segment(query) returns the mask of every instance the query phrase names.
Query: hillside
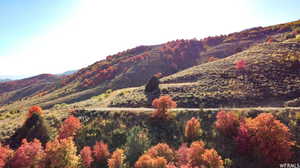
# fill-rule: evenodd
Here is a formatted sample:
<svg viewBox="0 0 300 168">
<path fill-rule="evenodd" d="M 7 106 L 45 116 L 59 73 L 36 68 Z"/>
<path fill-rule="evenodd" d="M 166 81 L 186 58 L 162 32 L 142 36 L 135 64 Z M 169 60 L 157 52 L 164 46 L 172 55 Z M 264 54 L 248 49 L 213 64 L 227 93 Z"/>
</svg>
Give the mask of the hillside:
<svg viewBox="0 0 300 168">
<path fill-rule="evenodd" d="M 42 86 L 43 93 L 31 94 L 28 90 L 19 90 L 25 85 L 15 85 L 0 90 L 6 90 L 6 94 L 0 93 L 0 104 L 5 104 L 19 100 L 23 100 L 12 105 L 14 107 L 24 107 L 39 104 L 47 108 L 59 103 L 74 103 L 79 101 L 88 99 L 93 96 L 103 93 L 109 89 L 115 90 L 123 88 L 140 86 L 145 84 L 154 73 L 161 72 L 165 76 L 171 75 L 191 67 L 212 61 L 222 59 L 245 50 L 254 45 L 262 43 L 266 41 L 283 41 L 290 38 L 294 38 L 296 30 L 299 29 L 300 21 L 266 27 L 258 27 L 226 35 L 205 38 L 201 40 L 191 39 L 193 40 L 177 40 L 158 45 L 148 46 L 141 46 L 109 56 L 104 60 L 99 61 L 87 67 L 80 70 L 74 74 L 62 77 L 60 81 L 46 88 Z M 15 95 L 17 88 L 19 97 L 7 96 L 8 95 Z M 32 85 L 29 82 L 26 86 Z M 27 100 L 22 99 L 27 96 Z"/>
<path fill-rule="evenodd" d="M 39 94 L 43 92 L 43 91 L 50 90 L 60 78 L 57 76 L 49 74 L 42 74 L 36 76 L 19 80 L 10 81 L 4 82 L 1 83 L 0 88 L 0 105 L 5 104 L 19 100 L 26 97 L 31 96 L 35 94 Z"/>
<path fill-rule="evenodd" d="M 274 42 L 270 43 L 265 43 L 254 46 L 249 49 L 226 58 L 212 62 L 196 66 L 161 79 L 162 83 L 161 86 L 162 94 L 166 94 L 172 96 L 177 103 L 179 107 L 224 107 L 275 106 L 283 106 L 286 101 L 297 98 L 300 94 L 300 90 L 299 86 L 300 82 L 300 43 L 288 42 L 285 43 Z M 120 107 L 140 107 L 147 106 L 147 99 L 143 92 L 143 86 L 120 94 L 113 98 L 110 105 Z M 235 62 L 242 60 L 246 63 L 245 69 L 235 69 Z"/>
</svg>

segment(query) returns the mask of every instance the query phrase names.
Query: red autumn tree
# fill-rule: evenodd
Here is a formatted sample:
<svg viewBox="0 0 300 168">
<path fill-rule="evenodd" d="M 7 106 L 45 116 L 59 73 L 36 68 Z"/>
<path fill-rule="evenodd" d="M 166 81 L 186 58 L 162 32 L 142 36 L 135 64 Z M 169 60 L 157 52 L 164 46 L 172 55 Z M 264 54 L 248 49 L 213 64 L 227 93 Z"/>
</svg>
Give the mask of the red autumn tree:
<svg viewBox="0 0 300 168">
<path fill-rule="evenodd" d="M 12 159 L 11 158 L 10 167 L 13 168 L 20 168 L 39 167 L 43 167 L 44 163 L 45 153 L 41 144 L 39 140 L 35 139 L 34 138 L 33 142 L 27 142 L 27 140 L 25 139 L 23 139 L 22 144 L 16 151 Z"/>
<path fill-rule="evenodd" d="M 194 167 L 198 166 L 199 167 L 203 165 L 202 154 L 203 154 L 205 150 L 204 147 L 205 145 L 203 141 L 196 141 L 192 143 L 190 147 L 189 158 L 190 161 L 189 161 L 192 166 Z"/>
<path fill-rule="evenodd" d="M 255 155 L 260 157 L 264 162 L 270 165 L 274 165 L 281 162 L 286 162 L 290 160 L 293 154 L 292 152 L 292 148 L 295 144 L 295 142 L 291 140 L 292 135 L 290 132 L 288 127 L 275 118 L 272 114 L 266 113 L 260 113 L 256 118 L 252 119 L 246 119 L 243 126 L 245 130 L 246 128 L 248 133 L 249 138 L 249 142 L 253 148 L 253 151 Z"/>
<path fill-rule="evenodd" d="M 168 144 L 164 143 L 160 143 L 154 146 L 149 149 L 147 149 L 149 150 L 145 153 L 154 158 L 157 157 L 164 157 L 168 162 L 172 162 L 175 158 L 175 152 L 170 148 Z"/>
<path fill-rule="evenodd" d="M 177 105 L 175 101 L 172 100 L 170 96 L 162 96 L 159 98 L 157 98 L 153 100 L 152 105 L 153 107 L 158 108 L 153 112 L 152 117 L 158 119 L 167 119 L 168 117 L 168 109 L 172 108 L 176 108 Z"/>
<path fill-rule="evenodd" d="M 0 143 L 0 168 L 3 168 L 7 166 L 9 161 L 13 155 L 13 150 L 12 150 L 7 146 L 2 146 Z"/>
<path fill-rule="evenodd" d="M 239 122 L 239 118 L 232 112 L 226 112 L 222 110 L 223 111 L 218 112 L 216 117 L 217 119 L 215 123 L 216 129 L 222 134 L 226 136 L 231 138 L 237 135 L 240 121 Z"/>
<path fill-rule="evenodd" d="M 240 61 L 235 62 L 235 67 L 237 70 L 241 70 L 245 69 L 246 65 L 246 62 L 243 60 L 238 60 Z"/>
<path fill-rule="evenodd" d="M 199 120 L 198 120 L 194 117 L 193 117 L 189 120 L 188 120 L 185 126 L 184 135 L 187 140 L 187 141 L 191 141 L 195 140 L 200 137 L 202 131 L 201 130 L 201 126 Z"/>
<path fill-rule="evenodd" d="M 64 121 L 59 130 L 59 139 L 62 139 L 74 136 L 76 133 L 81 127 L 81 125 L 80 120 L 72 115 L 70 116 Z"/>
<path fill-rule="evenodd" d="M 39 106 L 32 106 L 28 111 L 27 117 L 29 118 L 34 114 L 42 115 L 43 113 L 42 108 Z"/>
<path fill-rule="evenodd" d="M 96 143 L 93 147 L 93 154 L 96 162 L 101 165 L 106 165 L 107 161 L 110 156 L 110 151 L 109 153 L 108 145 L 104 143 L 102 141 L 100 142 L 96 142 Z"/>
<path fill-rule="evenodd" d="M 217 152 L 215 151 L 217 150 L 211 149 L 206 149 L 204 153 L 203 153 L 201 157 L 202 157 L 203 162 L 206 167 L 213 168 L 220 168 L 224 167 L 224 163 L 221 157 L 222 156 L 219 156 Z"/>
<path fill-rule="evenodd" d="M 91 164 L 94 160 L 92 155 L 92 151 L 90 147 L 89 146 L 85 146 L 80 152 L 80 155 L 82 159 L 83 165 L 88 168 L 90 168 Z"/>
<path fill-rule="evenodd" d="M 121 149 L 117 149 L 117 150 L 113 152 L 111 159 L 108 160 L 108 167 L 111 168 L 123 168 L 124 166 L 125 155 L 123 150 Z"/>
</svg>

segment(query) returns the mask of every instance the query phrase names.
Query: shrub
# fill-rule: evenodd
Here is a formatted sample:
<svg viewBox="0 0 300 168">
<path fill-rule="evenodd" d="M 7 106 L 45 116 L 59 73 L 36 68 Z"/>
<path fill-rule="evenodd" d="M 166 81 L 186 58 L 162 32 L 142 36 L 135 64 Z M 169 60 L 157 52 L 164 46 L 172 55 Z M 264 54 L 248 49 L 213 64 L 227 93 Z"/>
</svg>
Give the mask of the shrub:
<svg viewBox="0 0 300 168">
<path fill-rule="evenodd" d="M 102 141 L 100 142 L 96 142 L 96 143 L 93 147 L 93 154 L 97 165 L 102 166 L 107 165 L 107 161 L 110 156 L 110 151 L 109 153 L 108 145 L 104 143 Z"/>
<path fill-rule="evenodd" d="M 38 106 L 33 106 L 28 110 L 27 117 L 30 118 L 32 118 L 30 117 L 34 114 L 42 115 L 43 113 L 42 108 Z"/>
<path fill-rule="evenodd" d="M 65 139 L 56 139 L 47 143 L 46 146 L 45 153 L 46 151 L 46 165 L 50 167 L 48 168 L 69 168 L 78 167 L 80 159 L 76 154 L 77 150 L 72 138 L 67 138 Z"/>
<path fill-rule="evenodd" d="M 168 117 L 169 117 L 167 113 L 168 111 L 168 109 L 172 108 L 176 108 L 177 105 L 175 101 L 172 100 L 170 96 L 162 96 L 159 98 L 157 98 L 153 100 L 152 105 L 153 107 L 157 108 L 152 115 L 153 118 L 160 119 L 168 119 Z"/>
<path fill-rule="evenodd" d="M 235 62 L 235 67 L 237 70 L 241 70 L 245 69 L 246 65 L 246 62 L 243 60 L 238 60 L 240 61 Z"/>
<path fill-rule="evenodd" d="M 190 147 L 189 158 L 190 164 L 194 167 L 203 165 L 202 155 L 204 152 L 205 151 L 204 146 L 205 145 L 203 141 L 196 141 L 192 143 Z"/>
<path fill-rule="evenodd" d="M 165 158 L 161 157 L 154 158 L 149 155 L 145 154 L 141 156 L 135 164 L 135 168 L 165 168 L 167 165 L 167 160 Z"/>
<path fill-rule="evenodd" d="M 26 138 L 22 140 L 22 145 L 15 151 L 14 155 L 11 160 L 10 165 L 11 168 L 19 168 L 38 167 L 43 167 L 44 161 L 45 153 L 41 144 L 39 140 L 35 139 L 34 138 L 33 142 L 27 142 Z"/>
<path fill-rule="evenodd" d="M 90 147 L 86 146 L 80 151 L 80 155 L 82 159 L 83 165 L 88 168 L 91 167 L 91 164 L 94 160 L 92 155 L 92 151 Z"/>
<path fill-rule="evenodd" d="M 219 112 L 218 112 L 216 117 L 217 119 L 215 123 L 216 128 L 219 132 L 225 136 L 232 138 L 233 137 L 237 135 L 239 126 L 239 119 L 233 112 L 229 112 L 221 111 Z"/>
<path fill-rule="evenodd" d="M 62 139 L 70 137 L 75 135 L 80 128 L 81 128 L 81 124 L 79 119 L 71 115 L 71 116 L 68 117 L 63 123 L 59 130 L 59 139 Z"/>
<path fill-rule="evenodd" d="M 5 146 L 2 146 L 0 143 L 0 168 L 3 168 L 7 166 L 9 161 L 13 155 L 13 149 L 12 151 L 9 147 Z"/>
<path fill-rule="evenodd" d="M 262 113 L 257 116 L 257 117 L 253 119 L 249 119 L 245 120 L 244 129 L 246 129 L 249 135 L 249 142 L 253 148 L 253 154 L 261 159 L 266 163 L 271 165 L 276 163 L 289 161 L 291 158 L 293 153 L 290 151 L 295 143 L 291 139 L 291 134 L 288 127 L 275 118 L 272 114 Z M 243 144 L 237 144 L 241 146 Z"/>
<path fill-rule="evenodd" d="M 118 149 L 114 152 L 113 153 L 111 159 L 108 160 L 108 167 L 111 168 L 123 168 L 125 167 L 124 162 L 125 158 L 124 151 L 122 149 Z"/>
<path fill-rule="evenodd" d="M 141 156 L 150 146 L 150 140 L 148 136 L 148 132 L 140 127 L 136 126 L 129 130 L 125 146 L 127 162 L 128 160 L 131 165 L 133 165 L 135 161 L 136 162 L 140 155 Z"/>
<path fill-rule="evenodd" d="M 150 148 L 146 153 L 147 154 L 152 157 L 154 158 L 155 157 L 164 157 L 168 162 L 172 162 L 175 158 L 175 154 L 173 150 L 170 148 L 168 144 L 162 143 L 160 143 Z"/>
<path fill-rule="evenodd" d="M 203 156 L 201 156 L 203 160 L 204 164 L 205 165 L 210 168 L 220 168 L 224 167 L 224 164 L 222 159 L 214 149 L 208 149 L 206 150 L 205 150 L 204 154 L 201 155 Z"/>
<path fill-rule="evenodd" d="M 186 145 L 188 144 L 182 144 L 176 152 L 176 158 L 178 167 L 179 166 L 187 165 L 191 164 L 189 162 L 189 156 L 190 150 L 188 146 Z"/>
<path fill-rule="evenodd" d="M 188 120 L 185 126 L 184 133 L 184 135 L 188 142 L 194 141 L 195 140 L 200 137 L 202 132 L 201 130 L 201 126 L 199 120 L 195 119 L 197 118 L 192 117 L 189 121 Z"/>
</svg>

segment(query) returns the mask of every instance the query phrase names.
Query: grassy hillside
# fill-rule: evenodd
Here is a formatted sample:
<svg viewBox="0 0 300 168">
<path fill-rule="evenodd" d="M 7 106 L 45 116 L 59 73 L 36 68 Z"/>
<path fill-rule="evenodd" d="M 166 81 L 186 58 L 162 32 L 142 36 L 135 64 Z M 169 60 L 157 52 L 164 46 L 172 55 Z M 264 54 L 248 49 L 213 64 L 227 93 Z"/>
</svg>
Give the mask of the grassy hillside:
<svg viewBox="0 0 300 168">
<path fill-rule="evenodd" d="M 72 103 L 87 99 L 93 96 L 98 95 L 104 92 L 108 89 L 116 89 L 140 86 L 146 83 L 149 78 L 154 74 L 161 71 L 165 76 L 170 75 L 190 67 L 211 61 L 212 60 L 221 59 L 242 51 L 252 46 L 266 41 L 267 40 L 282 41 L 288 38 L 293 38 L 295 30 L 299 27 L 300 23 L 297 21 L 290 23 L 266 27 L 259 27 L 245 30 L 227 35 L 212 37 L 208 37 L 201 40 L 176 40 L 163 44 L 151 46 L 141 46 L 113 55 L 109 56 L 104 60 L 102 60 L 80 70 L 76 73 L 62 78 L 62 80 L 48 88 L 40 94 L 31 94 L 26 90 L 20 90 L 16 93 L 21 96 L 10 96 L 15 95 L 16 89 L 23 88 L 18 86 L 13 89 L 6 89 L 5 94 L 0 94 L 0 103 L 4 104 L 22 99 L 22 103 L 18 102 L 15 106 L 28 106 L 36 104 L 40 104 L 46 107 L 50 107 L 58 103 Z M 27 97 L 28 101 L 22 98 Z"/>
<path fill-rule="evenodd" d="M 249 49 L 226 58 L 212 62 L 196 66 L 161 79 L 162 83 L 161 86 L 162 94 L 166 94 L 172 96 L 174 100 L 178 103 L 179 107 L 220 107 L 225 106 L 229 107 L 258 106 L 283 106 L 284 102 L 299 97 L 300 93 L 300 61 L 300 43 L 292 42 L 273 42 L 260 44 Z M 125 106 L 130 107 L 147 106 L 147 99 L 143 92 L 144 87 L 139 87 L 119 94 L 113 98 L 110 105 L 121 107 Z M 246 65 L 244 69 L 239 70 L 235 68 L 235 63 L 241 60 L 245 61 Z"/>
</svg>

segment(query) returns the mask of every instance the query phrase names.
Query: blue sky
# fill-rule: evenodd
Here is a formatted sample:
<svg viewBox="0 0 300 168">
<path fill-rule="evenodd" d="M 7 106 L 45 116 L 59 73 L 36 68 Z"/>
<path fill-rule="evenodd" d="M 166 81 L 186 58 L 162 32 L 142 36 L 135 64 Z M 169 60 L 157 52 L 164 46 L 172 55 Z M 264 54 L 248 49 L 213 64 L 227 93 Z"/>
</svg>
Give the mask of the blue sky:
<svg viewBox="0 0 300 168">
<path fill-rule="evenodd" d="M 29 76 L 44 73 L 58 73 L 84 67 L 117 52 L 140 45 L 147 45 L 163 43 L 171 40 L 180 39 L 202 38 L 211 35 L 225 34 L 253 27 L 270 25 L 292 21 L 300 19 L 299 0 L 203 0 L 132 0 L 14 0 L 0 0 L 0 76 Z"/>
</svg>

